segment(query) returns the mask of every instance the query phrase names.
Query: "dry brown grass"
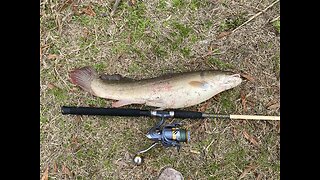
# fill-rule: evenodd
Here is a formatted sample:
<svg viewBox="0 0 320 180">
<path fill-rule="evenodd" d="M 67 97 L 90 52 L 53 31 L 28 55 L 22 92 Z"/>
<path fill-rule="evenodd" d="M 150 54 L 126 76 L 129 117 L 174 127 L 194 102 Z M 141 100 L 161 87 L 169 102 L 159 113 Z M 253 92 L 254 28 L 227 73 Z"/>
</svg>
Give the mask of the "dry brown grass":
<svg viewBox="0 0 320 180">
<path fill-rule="evenodd" d="M 135 6 L 129 7 L 126 0 L 121 2 L 113 18 L 108 15 L 113 7 L 113 2 L 105 1 L 84 1 L 68 0 L 74 4 L 63 7 L 64 1 L 45 0 L 40 3 L 41 11 L 41 74 L 40 137 L 41 176 L 48 165 L 50 179 L 151 179 L 156 178 L 163 167 L 170 166 L 181 172 L 186 179 L 251 179 L 280 179 L 280 123 L 261 121 L 237 121 L 207 120 L 203 121 L 181 120 L 191 131 L 192 143 L 183 146 L 179 154 L 175 149 L 157 148 L 148 153 L 144 165 L 136 167 L 130 162 L 134 153 L 151 144 L 144 135 L 149 128 L 153 126 L 157 119 L 144 118 L 104 117 L 89 117 L 61 116 L 60 109 L 61 105 L 94 106 L 110 106 L 111 102 L 89 95 L 70 83 L 67 73 L 74 68 L 90 65 L 102 72 L 111 74 L 115 73 L 134 78 L 147 78 L 170 72 L 180 72 L 189 70 L 212 69 L 232 70 L 250 75 L 255 81 L 246 81 L 240 86 L 212 98 L 206 112 L 238 114 L 253 114 L 280 115 L 280 110 L 275 104 L 280 103 L 279 55 L 280 35 L 270 21 L 280 15 L 279 3 L 233 33 L 221 38 L 221 33 L 230 30 L 267 7 L 273 1 L 223 1 L 217 0 L 197 2 L 193 0 L 181 1 L 176 0 L 146 1 L 137 1 Z M 97 16 L 77 14 L 89 5 Z M 196 110 L 207 102 L 185 109 Z M 253 137 L 257 144 L 250 142 L 246 134 Z M 135 105 L 135 108 L 151 108 Z M 246 103 L 244 109 L 242 93 Z M 104 13 L 108 16 L 100 16 Z"/>
</svg>

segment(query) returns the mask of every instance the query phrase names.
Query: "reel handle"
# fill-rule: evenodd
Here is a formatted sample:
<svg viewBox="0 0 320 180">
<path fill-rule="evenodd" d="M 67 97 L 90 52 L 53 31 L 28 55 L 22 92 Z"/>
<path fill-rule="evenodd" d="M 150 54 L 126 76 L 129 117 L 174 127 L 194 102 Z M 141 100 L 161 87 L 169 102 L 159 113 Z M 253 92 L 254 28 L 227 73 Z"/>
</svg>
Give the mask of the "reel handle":
<svg viewBox="0 0 320 180">
<path fill-rule="evenodd" d="M 146 152 L 148 151 L 158 144 L 160 143 L 156 142 L 151 145 L 151 146 L 144 150 L 139 151 L 135 156 L 134 155 L 133 162 L 137 165 L 141 165 L 144 161 L 143 156 L 142 158 L 141 154 Z"/>
</svg>

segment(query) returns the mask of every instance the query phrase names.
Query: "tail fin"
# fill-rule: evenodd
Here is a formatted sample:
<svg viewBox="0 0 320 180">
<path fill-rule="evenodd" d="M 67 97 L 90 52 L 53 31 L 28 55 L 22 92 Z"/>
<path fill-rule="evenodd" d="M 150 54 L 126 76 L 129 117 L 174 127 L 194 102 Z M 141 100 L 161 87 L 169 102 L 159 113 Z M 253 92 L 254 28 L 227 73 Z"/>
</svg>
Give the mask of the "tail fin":
<svg viewBox="0 0 320 180">
<path fill-rule="evenodd" d="M 79 69 L 76 69 L 70 72 L 70 78 L 72 83 L 79 86 L 84 90 L 88 92 L 93 93 L 91 89 L 91 83 L 93 79 L 97 77 L 97 74 L 95 70 L 91 67 L 83 67 Z"/>
</svg>

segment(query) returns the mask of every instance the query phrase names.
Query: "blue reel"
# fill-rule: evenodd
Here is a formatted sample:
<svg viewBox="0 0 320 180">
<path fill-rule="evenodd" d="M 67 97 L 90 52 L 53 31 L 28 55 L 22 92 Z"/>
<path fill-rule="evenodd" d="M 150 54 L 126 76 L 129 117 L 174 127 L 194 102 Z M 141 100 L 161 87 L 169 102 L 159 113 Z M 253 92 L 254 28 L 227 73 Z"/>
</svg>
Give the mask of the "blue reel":
<svg viewBox="0 0 320 180">
<path fill-rule="evenodd" d="M 134 162 L 136 165 L 140 165 L 143 163 L 143 159 L 141 155 L 141 154 L 146 152 L 148 151 L 158 144 L 162 144 L 165 147 L 176 147 L 178 151 L 179 152 L 181 145 L 180 143 L 183 142 L 187 143 L 190 142 L 190 131 L 185 129 L 181 128 L 181 123 L 175 123 L 167 125 L 161 126 L 164 124 L 166 116 L 167 117 L 171 117 L 169 116 L 171 115 L 162 113 L 163 114 L 157 114 L 155 115 L 161 117 L 161 120 L 155 126 L 150 129 L 146 135 L 149 140 L 155 141 L 150 147 L 137 153 L 134 158 Z"/>
</svg>

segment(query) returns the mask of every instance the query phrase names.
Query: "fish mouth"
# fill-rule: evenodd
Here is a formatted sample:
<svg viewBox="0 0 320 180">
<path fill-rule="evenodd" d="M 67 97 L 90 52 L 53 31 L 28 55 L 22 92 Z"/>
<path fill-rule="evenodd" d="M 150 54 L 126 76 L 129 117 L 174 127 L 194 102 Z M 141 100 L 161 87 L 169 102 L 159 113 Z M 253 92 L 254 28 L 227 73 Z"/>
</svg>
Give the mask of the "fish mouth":
<svg viewBox="0 0 320 180">
<path fill-rule="evenodd" d="M 238 73 L 231 71 L 226 71 L 225 70 L 224 75 L 238 78 L 242 78 L 241 77 L 240 73 Z"/>
<path fill-rule="evenodd" d="M 232 74 L 231 77 L 240 78 L 241 78 L 241 75 L 237 73 L 236 74 Z"/>
<path fill-rule="evenodd" d="M 242 82 L 241 75 L 238 73 L 232 73 L 229 75 L 225 76 L 223 81 L 222 86 L 226 87 L 228 89 L 232 88 L 238 85 Z"/>
</svg>

